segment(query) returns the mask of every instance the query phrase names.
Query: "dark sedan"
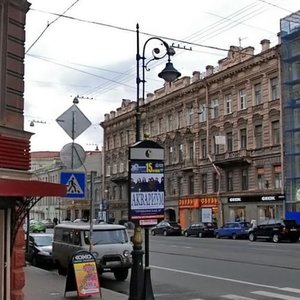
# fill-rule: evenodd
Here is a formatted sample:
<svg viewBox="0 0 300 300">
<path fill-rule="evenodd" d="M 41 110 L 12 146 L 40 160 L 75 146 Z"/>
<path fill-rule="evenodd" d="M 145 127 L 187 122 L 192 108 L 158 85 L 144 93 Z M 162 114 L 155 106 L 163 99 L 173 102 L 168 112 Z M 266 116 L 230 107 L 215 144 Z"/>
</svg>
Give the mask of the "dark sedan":
<svg viewBox="0 0 300 300">
<path fill-rule="evenodd" d="M 172 235 L 181 235 L 181 227 L 177 222 L 167 221 L 161 221 L 161 222 L 151 229 L 151 234 L 154 235 L 161 234 L 165 236 Z"/>
<path fill-rule="evenodd" d="M 53 234 L 51 233 L 31 233 L 29 236 L 28 250 L 25 255 L 27 261 L 31 263 L 31 264 L 35 266 L 48 267 L 52 267 L 54 266 L 54 262 L 52 258 L 52 250 Z"/>
<path fill-rule="evenodd" d="M 183 231 L 184 236 L 188 237 L 189 236 L 205 237 L 214 237 L 214 230 L 218 227 L 214 224 L 209 222 L 210 223 L 203 223 L 202 222 L 198 223 L 192 224 Z"/>
</svg>

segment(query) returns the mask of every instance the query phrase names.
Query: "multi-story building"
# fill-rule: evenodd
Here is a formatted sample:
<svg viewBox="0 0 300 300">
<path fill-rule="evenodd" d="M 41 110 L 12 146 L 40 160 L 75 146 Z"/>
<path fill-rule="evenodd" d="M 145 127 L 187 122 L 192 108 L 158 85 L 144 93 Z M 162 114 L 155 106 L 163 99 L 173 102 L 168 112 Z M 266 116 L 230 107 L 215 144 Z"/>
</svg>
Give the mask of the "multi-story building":
<svg viewBox="0 0 300 300">
<path fill-rule="evenodd" d="M 74 170 L 70 170 L 65 167 L 61 161 L 59 152 L 51 151 L 39 151 L 37 152 L 31 152 L 31 170 L 33 179 L 40 181 L 55 183 L 60 183 L 60 172 L 82 172 L 86 173 L 86 183 L 85 196 L 84 198 L 54 197 L 45 197 L 38 202 L 30 211 L 30 217 L 38 220 L 51 219 L 52 221 L 55 216 L 60 221 L 65 219 L 72 220 L 80 218 L 89 218 L 91 205 L 90 204 L 91 196 L 93 201 L 93 214 L 95 218 L 99 218 L 100 210 L 103 210 L 102 201 L 104 198 L 104 191 L 102 187 L 102 151 L 87 151 L 84 165 Z M 91 195 L 91 171 L 95 172 L 95 176 L 92 183 L 93 193 Z"/>
<path fill-rule="evenodd" d="M 300 11 L 299 11 L 286 17 L 281 20 L 281 31 L 282 45 L 281 58 L 282 80 L 283 112 L 284 162 L 284 171 L 286 182 L 285 188 L 287 205 L 294 210 L 300 210 L 300 125 L 300 42 Z"/>
<path fill-rule="evenodd" d="M 139 100 L 141 115 L 141 132 L 164 147 L 165 151 L 165 215 L 167 219 L 179 220 L 184 227 L 193 222 L 217 219 L 219 223 L 233 219 L 248 220 L 255 219 L 259 222 L 267 218 L 275 217 L 280 218 L 284 216 L 285 210 L 284 188 L 282 177 L 282 160 L 281 109 L 279 59 L 280 45 L 270 48 L 270 40 L 263 40 L 261 52 L 254 55 L 254 48 L 230 47 L 227 57 L 219 61 L 218 67 L 207 65 L 205 73 L 194 72 L 192 77 L 184 77 L 155 91 L 154 94 L 148 94 L 146 100 Z M 136 101 L 122 100 L 122 107 L 105 115 L 105 119 L 101 124 L 104 130 L 104 186 L 109 204 L 109 213 L 117 219 L 127 219 L 128 187 L 128 146 L 132 145 L 135 141 Z"/>
</svg>

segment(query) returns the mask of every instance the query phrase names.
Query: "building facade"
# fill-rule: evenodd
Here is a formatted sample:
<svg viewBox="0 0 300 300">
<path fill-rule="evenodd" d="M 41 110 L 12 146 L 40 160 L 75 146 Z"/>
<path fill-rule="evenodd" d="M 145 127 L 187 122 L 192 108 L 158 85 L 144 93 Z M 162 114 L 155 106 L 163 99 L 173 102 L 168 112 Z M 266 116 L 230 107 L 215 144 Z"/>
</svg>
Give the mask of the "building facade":
<svg viewBox="0 0 300 300">
<path fill-rule="evenodd" d="M 45 197 L 33 206 L 30 211 L 30 218 L 37 220 L 41 220 L 57 218 L 59 222 L 66 220 L 73 220 L 81 218 L 89 218 L 90 214 L 90 202 L 91 196 L 93 201 L 93 218 L 102 218 L 102 199 L 104 198 L 104 194 L 102 186 L 102 151 L 87 151 L 86 154 L 85 161 L 82 167 L 72 170 L 66 168 L 61 161 L 60 156 L 60 152 L 50 151 L 39 151 L 37 152 L 31 152 L 31 168 L 32 178 L 39 181 L 54 183 L 60 183 L 60 176 L 61 172 L 80 172 L 86 174 L 85 191 L 85 197 L 81 198 L 59 197 Z M 91 171 L 95 172 L 91 187 Z M 104 212 L 104 218 L 106 218 L 106 214 Z"/>
<path fill-rule="evenodd" d="M 200 221 L 217 220 L 219 224 L 231 220 L 248 220 L 255 219 L 259 222 L 267 218 L 282 218 L 285 212 L 285 201 L 282 174 L 282 153 L 280 75 L 279 45 L 271 48 L 269 40 L 262 40 L 260 53 L 254 55 L 254 48 L 230 47 L 227 57 L 219 61 L 218 67 L 207 65 L 205 73 L 194 72 L 192 77 L 184 77 L 148 95 L 144 102 L 140 99 L 141 123 L 141 136 L 146 135 L 164 147 L 165 153 L 165 218 L 178 221 L 184 226 Z M 105 119 L 101 124 L 104 130 L 104 185 L 109 205 L 109 213 L 117 219 L 127 219 L 128 187 L 128 147 L 135 142 L 136 102 L 123 99 L 121 107 L 105 115 Z"/>
</svg>

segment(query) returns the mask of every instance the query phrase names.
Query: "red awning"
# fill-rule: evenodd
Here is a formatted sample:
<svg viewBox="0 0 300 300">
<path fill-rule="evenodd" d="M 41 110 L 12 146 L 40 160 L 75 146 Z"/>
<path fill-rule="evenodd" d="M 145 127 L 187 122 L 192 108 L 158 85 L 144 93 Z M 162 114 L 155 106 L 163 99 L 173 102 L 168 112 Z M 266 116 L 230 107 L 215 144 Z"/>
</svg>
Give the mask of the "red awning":
<svg viewBox="0 0 300 300">
<path fill-rule="evenodd" d="M 17 196 L 26 197 L 31 197 L 54 196 L 62 196 L 60 197 L 66 196 L 67 190 L 67 186 L 61 184 L 51 183 L 39 181 L 19 180 L 15 179 L 8 179 L 0 178 L 0 197 L 6 196 L 19 197 Z"/>
</svg>

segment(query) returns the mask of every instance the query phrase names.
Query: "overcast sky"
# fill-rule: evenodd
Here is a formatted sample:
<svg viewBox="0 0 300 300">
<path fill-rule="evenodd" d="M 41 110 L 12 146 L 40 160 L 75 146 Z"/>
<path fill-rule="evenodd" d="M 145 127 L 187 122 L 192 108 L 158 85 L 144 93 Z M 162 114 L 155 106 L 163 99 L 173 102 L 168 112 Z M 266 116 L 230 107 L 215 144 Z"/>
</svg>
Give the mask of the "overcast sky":
<svg viewBox="0 0 300 300">
<path fill-rule="evenodd" d="M 150 1 L 132 0 L 127 1 L 117 0 L 104 1 L 98 0 L 31 0 L 31 7 L 27 14 L 26 29 L 25 80 L 25 130 L 34 133 L 31 139 L 31 151 L 60 151 L 64 145 L 73 141 L 55 121 L 59 116 L 72 106 L 74 97 L 79 95 L 79 108 L 93 124 L 74 141 L 79 144 L 86 150 L 94 150 L 96 145 L 103 147 L 103 132 L 99 124 L 104 118 L 104 114 L 120 107 L 122 99 L 136 100 L 136 23 L 140 25 L 140 52 L 146 40 L 151 36 L 162 37 L 167 43 L 193 49 L 191 51 L 176 49 L 176 54 L 172 59 L 175 68 L 184 76 L 192 76 L 193 71 L 205 72 L 205 65 L 218 65 L 218 61 L 227 55 L 226 51 L 232 45 L 245 47 L 253 46 L 257 54 L 261 49 L 260 40 L 269 38 L 272 47 L 277 44 L 277 34 L 280 29 L 280 19 L 300 9 L 299 0 L 212 0 L 168 1 L 154 0 Z M 156 75 L 164 68 L 166 61 L 161 60 L 150 65 L 151 71 L 146 73 L 146 92 L 151 92 L 162 87 L 164 82 Z M 159 44 L 151 42 L 147 44 L 145 56 L 150 58 L 152 49 Z M 37 121 L 34 127 L 29 126 L 32 120 Z"/>
</svg>

